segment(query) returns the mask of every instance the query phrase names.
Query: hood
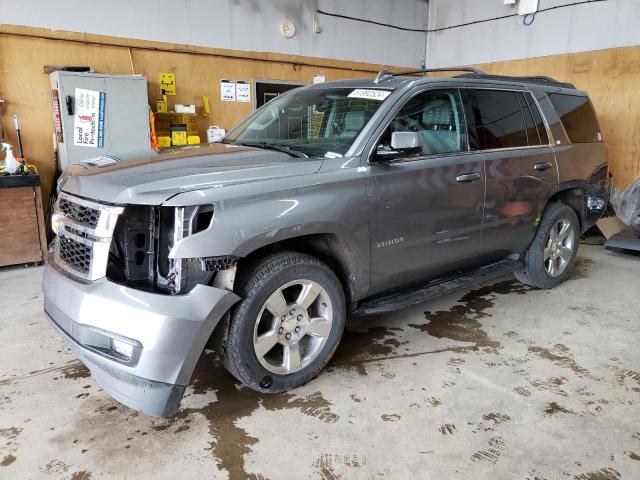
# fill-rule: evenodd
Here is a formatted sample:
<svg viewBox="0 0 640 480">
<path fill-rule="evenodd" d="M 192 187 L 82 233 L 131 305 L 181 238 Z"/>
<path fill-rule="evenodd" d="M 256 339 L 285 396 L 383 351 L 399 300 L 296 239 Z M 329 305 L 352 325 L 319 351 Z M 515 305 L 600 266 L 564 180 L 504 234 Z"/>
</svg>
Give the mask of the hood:
<svg viewBox="0 0 640 480">
<path fill-rule="evenodd" d="M 193 147 L 185 147 L 130 160 L 122 160 L 112 157 L 101 157 L 85 161 L 67 168 L 60 179 L 58 186 L 64 192 L 91 199 L 110 203 L 158 205 L 178 194 L 190 191 L 223 187 L 227 185 L 252 182 L 269 179 L 311 174 L 318 171 L 323 161 L 315 159 L 295 158 L 285 153 L 217 143 Z"/>
</svg>

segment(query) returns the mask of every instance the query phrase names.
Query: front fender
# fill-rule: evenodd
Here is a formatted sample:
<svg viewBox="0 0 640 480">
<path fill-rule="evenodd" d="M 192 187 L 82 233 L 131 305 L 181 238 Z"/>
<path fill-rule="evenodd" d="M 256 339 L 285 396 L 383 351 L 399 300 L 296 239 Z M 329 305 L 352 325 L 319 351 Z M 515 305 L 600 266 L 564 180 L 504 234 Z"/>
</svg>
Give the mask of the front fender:
<svg viewBox="0 0 640 480">
<path fill-rule="evenodd" d="M 227 197 L 214 202 L 214 213 L 212 223 L 208 229 L 180 240 L 170 251 L 171 258 L 188 258 L 232 255 L 243 258 L 262 247 L 281 241 L 316 234 L 331 234 L 341 239 L 351 251 L 355 274 L 362 289 L 368 288 L 369 264 L 369 213 L 364 179 L 354 168 L 316 174 L 317 180 L 313 185 L 300 186 L 279 191 L 232 198 Z"/>
</svg>

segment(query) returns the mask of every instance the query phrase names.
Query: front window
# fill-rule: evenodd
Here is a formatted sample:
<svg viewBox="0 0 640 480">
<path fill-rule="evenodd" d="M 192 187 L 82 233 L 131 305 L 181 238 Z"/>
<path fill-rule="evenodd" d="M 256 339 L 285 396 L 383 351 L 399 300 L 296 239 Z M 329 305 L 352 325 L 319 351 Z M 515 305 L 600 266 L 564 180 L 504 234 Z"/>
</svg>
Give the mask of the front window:
<svg viewBox="0 0 640 480">
<path fill-rule="evenodd" d="M 428 90 L 413 97 L 405 104 L 392 121 L 381 137 L 380 145 L 390 145 L 392 132 L 418 132 L 422 138 L 422 152 L 415 155 L 421 156 L 452 153 L 466 150 L 466 134 L 464 126 L 463 113 L 457 90 L 453 89 L 439 89 L 435 90 Z"/>
<path fill-rule="evenodd" d="M 302 89 L 280 96 L 266 104 L 234 129 L 224 139 L 228 143 L 262 147 L 276 146 L 302 153 L 310 157 L 337 157 L 345 155 L 357 136 L 391 92 L 390 90 L 353 88 L 324 88 L 320 89 Z"/>
</svg>

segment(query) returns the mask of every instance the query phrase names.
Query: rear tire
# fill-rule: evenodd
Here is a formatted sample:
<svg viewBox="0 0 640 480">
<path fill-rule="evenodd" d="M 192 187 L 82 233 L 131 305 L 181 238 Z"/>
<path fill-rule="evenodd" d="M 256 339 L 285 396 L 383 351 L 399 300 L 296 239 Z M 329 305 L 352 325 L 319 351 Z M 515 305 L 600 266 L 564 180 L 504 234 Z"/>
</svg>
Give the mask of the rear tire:
<svg viewBox="0 0 640 480">
<path fill-rule="evenodd" d="M 572 208 L 562 203 L 550 203 L 544 211 L 540 224 L 533 240 L 524 255 L 523 269 L 515 271 L 515 276 L 521 283 L 542 289 L 550 289 L 562 283 L 569 275 L 576 258 L 580 237 L 579 221 L 575 212 Z"/>
<path fill-rule="evenodd" d="M 316 377 L 333 355 L 343 333 L 346 315 L 346 304 L 343 289 L 338 279 L 328 266 L 316 258 L 309 255 L 293 252 L 279 252 L 265 257 L 238 277 L 236 291 L 243 299 L 232 309 L 224 353 L 225 359 L 224 363 L 230 373 L 250 388 L 262 392 L 282 392 L 299 386 Z"/>
</svg>

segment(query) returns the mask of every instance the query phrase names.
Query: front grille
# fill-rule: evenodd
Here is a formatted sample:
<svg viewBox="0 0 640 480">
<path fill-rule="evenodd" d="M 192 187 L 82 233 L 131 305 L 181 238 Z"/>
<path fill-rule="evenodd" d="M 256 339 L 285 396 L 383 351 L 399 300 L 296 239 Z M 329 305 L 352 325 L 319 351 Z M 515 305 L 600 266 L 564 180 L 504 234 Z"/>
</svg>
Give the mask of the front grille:
<svg viewBox="0 0 640 480">
<path fill-rule="evenodd" d="M 54 257 L 56 264 L 68 272 L 89 281 L 96 280 L 105 276 L 107 267 L 109 250 L 118 216 L 124 211 L 123 207 L 106 205 L 72 196 L 62 192 L 56 207 L 59 223 L 57 230 L 58 236 L 54 244 Z"/>
<path fill-rule="evenodd" d="M 92 258 L 92 250 L 91 246 L 85 245 L 65 236 L 61 236 L 59 240 L 59 258 L 74 270 L 84 275 L 88 275 L 90 271 Z"/>
<path fill-rule="evenodd" d="M 59 205 L 60 211 L 67 217 L 80 224 L 93 228 L 97 227 L 100 216 L 100 210 L 95 209 L 69 201 L 65 198 L 61 198 Z"/>
</svg>

